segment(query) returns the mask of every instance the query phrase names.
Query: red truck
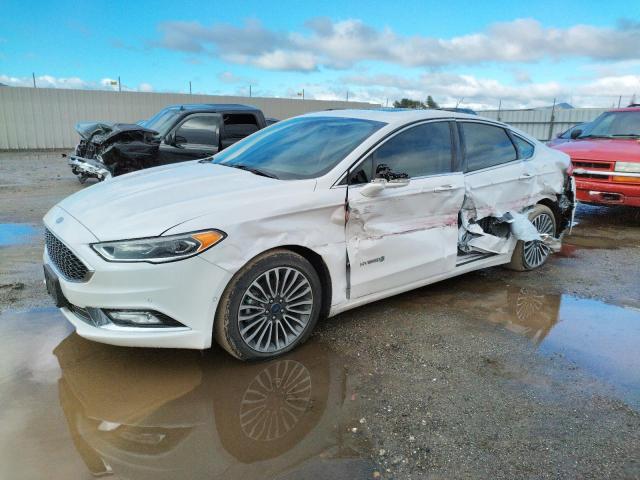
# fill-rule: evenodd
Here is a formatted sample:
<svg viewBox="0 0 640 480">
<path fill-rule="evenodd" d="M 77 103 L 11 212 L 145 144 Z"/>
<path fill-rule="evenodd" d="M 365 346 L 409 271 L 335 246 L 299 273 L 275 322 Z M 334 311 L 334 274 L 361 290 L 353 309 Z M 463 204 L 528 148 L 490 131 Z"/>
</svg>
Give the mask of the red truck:
<svg viewBox="0 0 640 480">
<path fill-rule="evenodd" d="M 551 146 L 566 153 L 571 157 L 577 192 L 577 199 L 583 203 L 613 205 L 624 205 L 640 207 L 640 106 L 635 106 L 607 111 L 582 128 L 574 130 L 571 134 L 573 141 Z"/>
</svg>

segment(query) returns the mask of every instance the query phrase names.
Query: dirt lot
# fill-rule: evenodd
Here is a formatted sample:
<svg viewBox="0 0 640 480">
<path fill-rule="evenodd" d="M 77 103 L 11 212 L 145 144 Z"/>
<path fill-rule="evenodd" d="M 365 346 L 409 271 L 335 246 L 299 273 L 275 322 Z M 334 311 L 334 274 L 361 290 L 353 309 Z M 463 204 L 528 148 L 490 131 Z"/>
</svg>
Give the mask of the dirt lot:
<svg viewBox="0 0 640 480">
<path fill-rule="evenodd" d="M 41 281 L 42 216 L 56 201 L 82 188 L 57 153 L 0 153 L 0 333 L 4 342 L 0 355 L 0 478 L 83 478 L 110 473 L 115 478 L 288 478 L 496 478 L 640 478 L 640 211 L 629 209 L 580 206 L 573 234 L 566 236 L 563 249 L 538 271 L 521 274 L 497 268 L 467 275 L 356 309 L 323 322 L 306 346 L 274 362 L 246 364 L 236 362 L 217 348 L 205 352 L 129 349 L 100 345 L 80 339 L 48 300 Z M 256 402 L 268 413 L 252 414 Z M 272 423 L 265 430 L 265 414 Z"/>
</svg>

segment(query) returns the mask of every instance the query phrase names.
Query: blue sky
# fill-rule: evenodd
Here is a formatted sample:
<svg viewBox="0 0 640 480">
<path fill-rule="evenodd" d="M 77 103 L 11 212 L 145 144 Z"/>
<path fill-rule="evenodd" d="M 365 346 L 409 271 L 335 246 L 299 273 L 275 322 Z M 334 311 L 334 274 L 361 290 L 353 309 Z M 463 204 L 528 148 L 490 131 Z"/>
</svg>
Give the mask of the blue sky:
<svg viewBox="0 0 640 480">
<path fill-rule="evenodd" d="M 635 92 L 640 97 L 640 2 L 618 1 L 509 2 L 343 1 L 304 2 L 284 1 L 128 2 L 4 1 L 0 21 L 0 83 L 29 86 L 34 71 L 39 85 L 63 88 L 111 88 L 108 81 L 120 75 L 125 89 L 186 92 L 191 80 L 194 93 L 247 94 L 250 83 L 254 95 L 292 97 L 304 88 L 306 98 L 345 98 L 347 90 L 351 99 L 386 103 L 404 97 L 421 98 L 431 95 L 443 105 L 459 103 L 476 108 L 495 108 L 501 99 L 504 107 L 538 106 L 550 103 L 555 98 L 582 106 L 612 106 L 621 94 L 625 104 Z"/>
</svg>

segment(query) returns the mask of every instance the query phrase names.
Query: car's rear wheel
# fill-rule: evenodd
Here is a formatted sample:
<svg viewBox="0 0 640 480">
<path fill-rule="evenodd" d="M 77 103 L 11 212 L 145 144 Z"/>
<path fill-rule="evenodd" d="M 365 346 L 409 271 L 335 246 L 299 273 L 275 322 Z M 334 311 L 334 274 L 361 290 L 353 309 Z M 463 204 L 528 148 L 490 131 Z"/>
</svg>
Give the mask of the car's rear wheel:
<svg viewBox="0 0 640 480">
<path fill-rule="evenodd" d="M 532 270 L 541 266 L 546 262 L 551 253 L 550 247 L 542 241 L 535 240 L 530 242 L 518 241 L 514 250 L 511 261 L 507 266 L 507 268 L 520 271 Z M 544 205 L 538 204 L 528 213 L 529 219 L 541 235 L 545 235 L 556 236 L 556 221 L 555 216 L 551 209 Z"/>
<path fill-rule="evenodd" d="M 291 350 L 305 341 L 311 333 L 320 314 L 322 298 L 321 282 L 313 266 L 301 255 L 282 249 L 277 249 L 258 256 L 242 268 L 232 279 L 221 299 L 215 319 L 214 331 L 217 342 L 232 355 L 243 360 L 272 358 Z"/>
</svg>

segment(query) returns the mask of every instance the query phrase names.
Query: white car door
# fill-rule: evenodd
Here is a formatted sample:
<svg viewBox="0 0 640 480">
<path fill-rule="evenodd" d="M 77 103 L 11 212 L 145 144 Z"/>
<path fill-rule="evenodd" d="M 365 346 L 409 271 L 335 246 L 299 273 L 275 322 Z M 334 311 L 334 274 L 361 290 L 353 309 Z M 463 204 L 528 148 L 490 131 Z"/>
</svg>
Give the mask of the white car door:
<svg viewBox="0 0 640 480">
<path fill-rule="evenodd" d="M 403 286 L 449 272 L 456 267 L 458 216 L 464 197 L 464 175 L 457 169 L 452 141 L 453 122 L 433 121 L 407 127 L 391 136 L 364 159 L 350 174 L 351 182 L 348 192 L 349 215 L 346 231 L 346 240 L 349 263 L 350 299 Z M 372 194 L 371 180 L 381 175 L 385 170 L 394 174 L 407 174 L 409 178 L 386 182 L 386 187 Z"/>
<path fill-rule="evenodd" d="M 479 219 L 489 216 L 499 215 L 511 211 L 518 211 L 532 203 L 532 198 L 535 190 L 536 174 L 532 164 L 521 159 L 512 141 L 503 127 L 479 122 L 464 121 L 459 123 L 465 159 L 465 181 L 468 194 L 465 204 L 465 215 L 471 219 Z"/>
</svg>

